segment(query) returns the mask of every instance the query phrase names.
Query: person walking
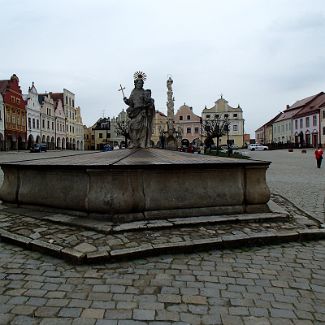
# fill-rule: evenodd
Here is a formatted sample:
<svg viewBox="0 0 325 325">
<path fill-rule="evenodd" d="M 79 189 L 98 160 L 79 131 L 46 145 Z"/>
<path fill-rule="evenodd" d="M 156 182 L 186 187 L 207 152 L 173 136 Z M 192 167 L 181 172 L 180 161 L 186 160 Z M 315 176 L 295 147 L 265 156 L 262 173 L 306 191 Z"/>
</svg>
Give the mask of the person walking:
<svg viewBox="0 0 325 325">
<path fill-rule="evenodd" d="M 323 157 L 323 151 L 321 147 L 321 145 L 319 145 L 317 149 L 315 151 L 315 156 L 317 163 L 317 168 L 320 168 L 321 166 L 322 161 Z"/>
</svg>

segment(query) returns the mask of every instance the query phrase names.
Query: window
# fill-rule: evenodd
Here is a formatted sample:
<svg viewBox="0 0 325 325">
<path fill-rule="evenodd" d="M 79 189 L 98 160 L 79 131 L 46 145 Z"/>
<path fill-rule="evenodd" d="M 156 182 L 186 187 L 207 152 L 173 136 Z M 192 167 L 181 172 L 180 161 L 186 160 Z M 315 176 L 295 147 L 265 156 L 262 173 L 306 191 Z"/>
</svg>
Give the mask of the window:
<svg viewBox="0 0 325 325">
<path fill-rule="evenodd" d="M 28 128 L 31 129 L 31 119 L 29 116 L 28 121 Z"/>
<path fill-rule="evenodd" d="M 35 118 L 33 118 L 32 123 L 33 129 L 35 129 Z"/>
<path fill-rule="evenodd" d="M 102 138 L 102 133 L 99 133 L 99 136 L 97 137 Z"/>
<path fill-rule="evenodd" d="M 227 114 L 225 114 L 224 117 L 227 118 L 230 116 Z"/>
<path fill-rule="evenodd" d="M 16 119 L 15 115 L 12 115 L 12 123 L 15 124 L 16 123 Z"/>
<path fill-rule="evenodd" d="M 191 128 L 187 128 L 187 134 L 190 134 L 191 132 Z"/>
<path fill-rule="evenodd" d="M 66 104 L 68 104 L 68 97 L 66 96 L 65 100 L 66 98 Z"/>
<path fill-rule="evenodd" d="M 322 113 L 323 119 L 325 119 L 325 111 L 324 109 Z"/>
<path fill-rule="evenodd" d="M 2 120 L 2 111 L 0 109 L 0 120 Z"/>
<path fill-rule="evenodd" d="M 37 129 L 39 129 L 39 122 L 38 118 L 36 122 L 37 124 Z"/>
<path fill-rule="evenodd" d="M 47 129 L 50 129 L 50 121 L 47 121 Z"/>
<path fill-rule="evenodd" d="M 45 129 L 45 120 L 43 118 L 42 123 L 42 128 Z"/>
<path fill-rule="evenodd" d="M 233 125 L 233 131 L 238 131 L 238 125 Z"/>
<path fill-rule="evenodd" d="M 107 138 L 110 138 L 111 136 L 111 134 L 109 133 L 107 133 Z"/>
<path fill-rule="evenodd" d="M 190 120 L 190 115 L 187 115 L 187 120 Z"/>
<path fill-rule="evenodd" d="M 20 104 L 20 99 L 16 98 L 16 103 L 19 104 Z"/>
<path fill-rule="evenodd" d="M 91 135 L 91 139 L 94 140 L 94 135 Z"/>
<path fill-rule="evenodd" d="M 209 113 L 208 115 L 207 113 L 206 118 L 209 119 L 210 117 Z"/>
<path fill-rule="evenodd" d="M 74 100 L 72 100 L 72 105 L 74 108 Z"/>
<path fill-rule="evenodd" d="M 179 120 L 183 120 L 183 116 L 179 116 Z"/>
<path fill-rule="evenodd" d="M 310 127 L 310 118 L 308 117 L 306 117 L 306 127 Z"/>
<path fill-rule="evenodd" d="M 237 116 L 237 114 L 233 114 L 233 117 L 236 118 Z"/>
<path fill-rule="evenodd" d="M 317 115 L 313 115 L 313 126 L 317 126 Z"/>
<path fill-rule="evenodd" d="M 52 124 L 52 130 L 54 130 L 54 122 L 50 123 Z"/>
<path fill-rule="evenodd" d="M 298 120 L 295 120 L 295 129 L 298 129 Z"/>
<path fill-rule="evenodd" d="M 325 127 L 323 127 L 323 135 L 325 135 Z"/>
<path fill-rule="evenodd" d="M 303 119 L 300 119 L 300 128 L 303 128 Z"/>
<path fill-rule="evenodd" d="M 195 131 L 194 131 L 196 134 L 199 133 L 199 128 L 197 127 L 195 127 Z"/>
</svg>

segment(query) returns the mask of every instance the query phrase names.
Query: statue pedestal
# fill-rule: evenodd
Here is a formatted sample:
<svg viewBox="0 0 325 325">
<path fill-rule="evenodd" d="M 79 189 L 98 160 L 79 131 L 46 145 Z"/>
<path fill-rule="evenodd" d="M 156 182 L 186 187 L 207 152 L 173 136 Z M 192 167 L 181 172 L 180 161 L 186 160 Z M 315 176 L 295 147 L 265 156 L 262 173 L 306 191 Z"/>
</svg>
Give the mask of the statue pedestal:
<svg viewBox="0 0 325 325">
<path fill-rule="evenodd" d="M 265 177 L 269 162 L 214 157 L 156 149 L 125 149 L 109 152 L 91 153 L 87 155 L 35 160 L 1 164 L 4 174 L 4 180 L 0 193 L 1 200 L 21 206 L 42 206 L 47 208 L 68 210 L 73 213 L 107 219 L 117 223 L 137 220 L 219 215 L 268 212 L 267 204 L 270 194 Z"/>
</svg>

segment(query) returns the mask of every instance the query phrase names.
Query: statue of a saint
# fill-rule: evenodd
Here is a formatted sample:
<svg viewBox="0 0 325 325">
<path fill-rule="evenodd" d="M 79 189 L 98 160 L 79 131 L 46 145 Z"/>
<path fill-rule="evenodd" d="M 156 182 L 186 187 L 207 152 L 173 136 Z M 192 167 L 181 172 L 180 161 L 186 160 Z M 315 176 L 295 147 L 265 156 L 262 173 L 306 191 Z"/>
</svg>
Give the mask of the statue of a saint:
<svg viewBox="0 0 325 325">
<path fill-rule="evenodd" d="M 152 132 L 152 124 L 155 111 L 154 101 L 151 97 L 151 92 L 149 89 L 145 90 L 143 89 L 144 81 L 144 74 L 137 73 L 134 83 L 135 87 L 132 91 L 129 98 L 125 97 L 123 99 L 125 103 L 130 106 L 127 109 L 127 114 L 130 119 L 129 126 L 129 134 L 130 142 L 127 148 L 145 148 L 150 147 L 150 144 Z"/>
</svg>

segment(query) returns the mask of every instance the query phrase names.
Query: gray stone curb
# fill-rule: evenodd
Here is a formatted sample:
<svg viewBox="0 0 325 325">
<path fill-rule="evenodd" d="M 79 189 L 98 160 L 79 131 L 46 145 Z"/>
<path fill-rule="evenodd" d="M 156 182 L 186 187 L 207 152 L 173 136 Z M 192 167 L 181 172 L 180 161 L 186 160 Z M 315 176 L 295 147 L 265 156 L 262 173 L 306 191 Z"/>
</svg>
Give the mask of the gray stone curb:
<svg viewBox="0 0 325 325">
<path fill-rule="evenodd" d="M 219 237 L 196 240 L 171 243 L 165 243 L 153 245 L 149 244 L 145 244 L 134 248 L 128 248 L 110 251 L 96 252 L 86 254 L 70 248 L 64 248 L 58 245 L 51 244 L 40 240 L 33 240 L 27 237 L 10 233 L 4 230 L 0 230 L 0 236 L 1 240 L 19 245 L 29 249 L 38 251 L 64 259 L 70 262 L 79 264 L 86 263 L 99 263 L 148 256 L 158 255 L 164 253 L 181 253 L 192 252 L 195 250 L 236 248 L 246 246 L 260 246 L 272 244 L 278 244 L 295 241 L 307 241 L 325 239 L 325 229 L 307 229 L 305 230 L 291 231 L 280 233 L 270 232 L 256 233 L 256 235 L 230 235 Z"/>
</svg>

